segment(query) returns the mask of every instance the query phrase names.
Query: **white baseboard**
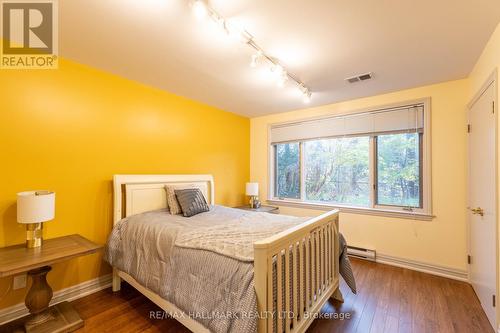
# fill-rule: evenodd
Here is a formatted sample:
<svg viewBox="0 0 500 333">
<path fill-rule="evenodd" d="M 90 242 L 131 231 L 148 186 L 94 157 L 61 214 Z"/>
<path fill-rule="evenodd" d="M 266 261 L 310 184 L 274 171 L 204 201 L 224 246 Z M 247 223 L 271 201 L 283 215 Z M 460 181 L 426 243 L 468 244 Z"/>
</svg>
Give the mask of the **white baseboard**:
<svg viewBox="0 0 500 333">
<path fill-rule="evenodd" d="M 112 275 L 108 274 L 64 289 L 55 292 L 49 305 L 54 305 L 66 301 L 71 301 L 91 294 L 111 286 L 112 279 Z M 29 313 L 24 303 L 20 303 L 13 306 L 0 310 L 0 325 L 22 317 Z"/>
<path fill-rule="evenodd" d="M 383 254 L 377 252 L 376 257 L 376 262 L 385 264 L 409 269 L 430 274 L 448 278 L 461 281 L 468 282 L 468 274 L 466 270 L 462 270 L 431 264 L 416 261 L 387 255 Z"/>
</svg>

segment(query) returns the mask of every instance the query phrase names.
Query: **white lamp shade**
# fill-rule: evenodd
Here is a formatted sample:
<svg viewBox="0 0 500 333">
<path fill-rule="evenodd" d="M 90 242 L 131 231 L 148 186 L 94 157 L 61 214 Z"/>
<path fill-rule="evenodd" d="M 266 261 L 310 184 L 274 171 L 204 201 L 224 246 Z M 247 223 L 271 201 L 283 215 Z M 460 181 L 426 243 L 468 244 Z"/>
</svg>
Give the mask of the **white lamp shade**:
<svg viewBox="0 0 500 333">
<path fill-rule="evenodd" d="M 27 224 L 32 223 L 39 223 L 52 220 L 55 216 L 55 193 L 50 191 L 29 191 L 27 192 L 22 192 L 17 194 L 17 219 L 18 223 L 23 223 Z"/>
<path fill-rule="evenodd" d="M 258 196 L 259 190 L 259 184 L 257 183 L 248 182 L 250 183 L 246 183 L 246 195 L 249 196 Z"/>
</svg>

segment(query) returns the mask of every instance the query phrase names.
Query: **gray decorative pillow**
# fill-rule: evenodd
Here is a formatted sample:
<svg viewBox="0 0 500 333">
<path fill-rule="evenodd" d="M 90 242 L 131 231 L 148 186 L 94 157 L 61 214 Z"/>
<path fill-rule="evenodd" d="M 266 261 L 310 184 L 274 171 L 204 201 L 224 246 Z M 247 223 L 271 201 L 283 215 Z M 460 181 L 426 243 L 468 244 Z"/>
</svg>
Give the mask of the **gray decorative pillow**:
<svg viewBox="0 0 500 333">
<path fill-rule="evenodd" d="M 200 213 L 209 211 L 209 207 L 200 189 L 196 188 L 192 188 L 190 189 L 183 189 L 175 190 L 175 194 L 176 196 L 184 217 L 190 217 L 196 215 Z"/>
<path fill-rule="evenodd" d="M 166 185 L 165 188 L 166 188 L 167 202 L 167 208 L 173 216 L 174 215 L 181 214 L 182 212 L 181 207 L 180 207 L 176 198 L 175 191 L 177 189 L 182 189 L 193 188 L 193 186 L 191 185 Z"/>
</svg>

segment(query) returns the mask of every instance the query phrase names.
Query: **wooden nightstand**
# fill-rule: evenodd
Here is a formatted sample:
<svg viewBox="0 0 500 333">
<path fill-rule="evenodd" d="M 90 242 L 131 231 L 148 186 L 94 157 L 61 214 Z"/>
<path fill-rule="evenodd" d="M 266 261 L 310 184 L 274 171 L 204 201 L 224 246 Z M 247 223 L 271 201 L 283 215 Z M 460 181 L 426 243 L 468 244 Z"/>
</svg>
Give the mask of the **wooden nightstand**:
<svg viewBox="0 0 500 333">
<path fill-rule="evenodd" d="M 255 212 L 263 212 L 275 214 L 279 214 L 279 207 L 273 206 L 268 206 L 262 205 L 261 207 L 257 208 L 251 208 L 251 207 L 247 205 L 248 206 L 243 206 L 233 207 L 237 209 L 252 211 Z"/>
<path fill-rule="evenodd" d="M 43 332 L 70 332 L 82 327 L 84 323 L 78 314 L 67 301 L 48 308 L 53 292 L 46 280 L 46 275 L 51 269 L 50 265 L 77 257 L 94 253 L 104 247 L 94 243 L 79 235 L 72 235 L 45 240 L 40 248 L 26 248 L 24 244 L 0 248 L 0 278 L 26 272 L 31 276 L 33 283 L 25 298 L 25 303 L 31 314 L 23 319 L 26 333 Z M 3 327 L 0 327 L 1 332 Z"/>
</svg>

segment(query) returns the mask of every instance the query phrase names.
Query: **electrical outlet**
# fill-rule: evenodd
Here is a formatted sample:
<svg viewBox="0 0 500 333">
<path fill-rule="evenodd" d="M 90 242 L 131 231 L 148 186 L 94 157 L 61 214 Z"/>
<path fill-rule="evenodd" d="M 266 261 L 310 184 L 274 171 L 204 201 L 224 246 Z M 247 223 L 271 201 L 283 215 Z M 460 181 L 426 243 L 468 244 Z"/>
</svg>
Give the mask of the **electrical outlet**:
<svg viewBox="0 0 500 333">
<path fill-rule="evenodd" d="M 13 281 L 13 290 L 21 289 L 26 287 L 27 283 L 27 274 L 24 274 L 20 275 L 14 276 Z"/>
</svg>

